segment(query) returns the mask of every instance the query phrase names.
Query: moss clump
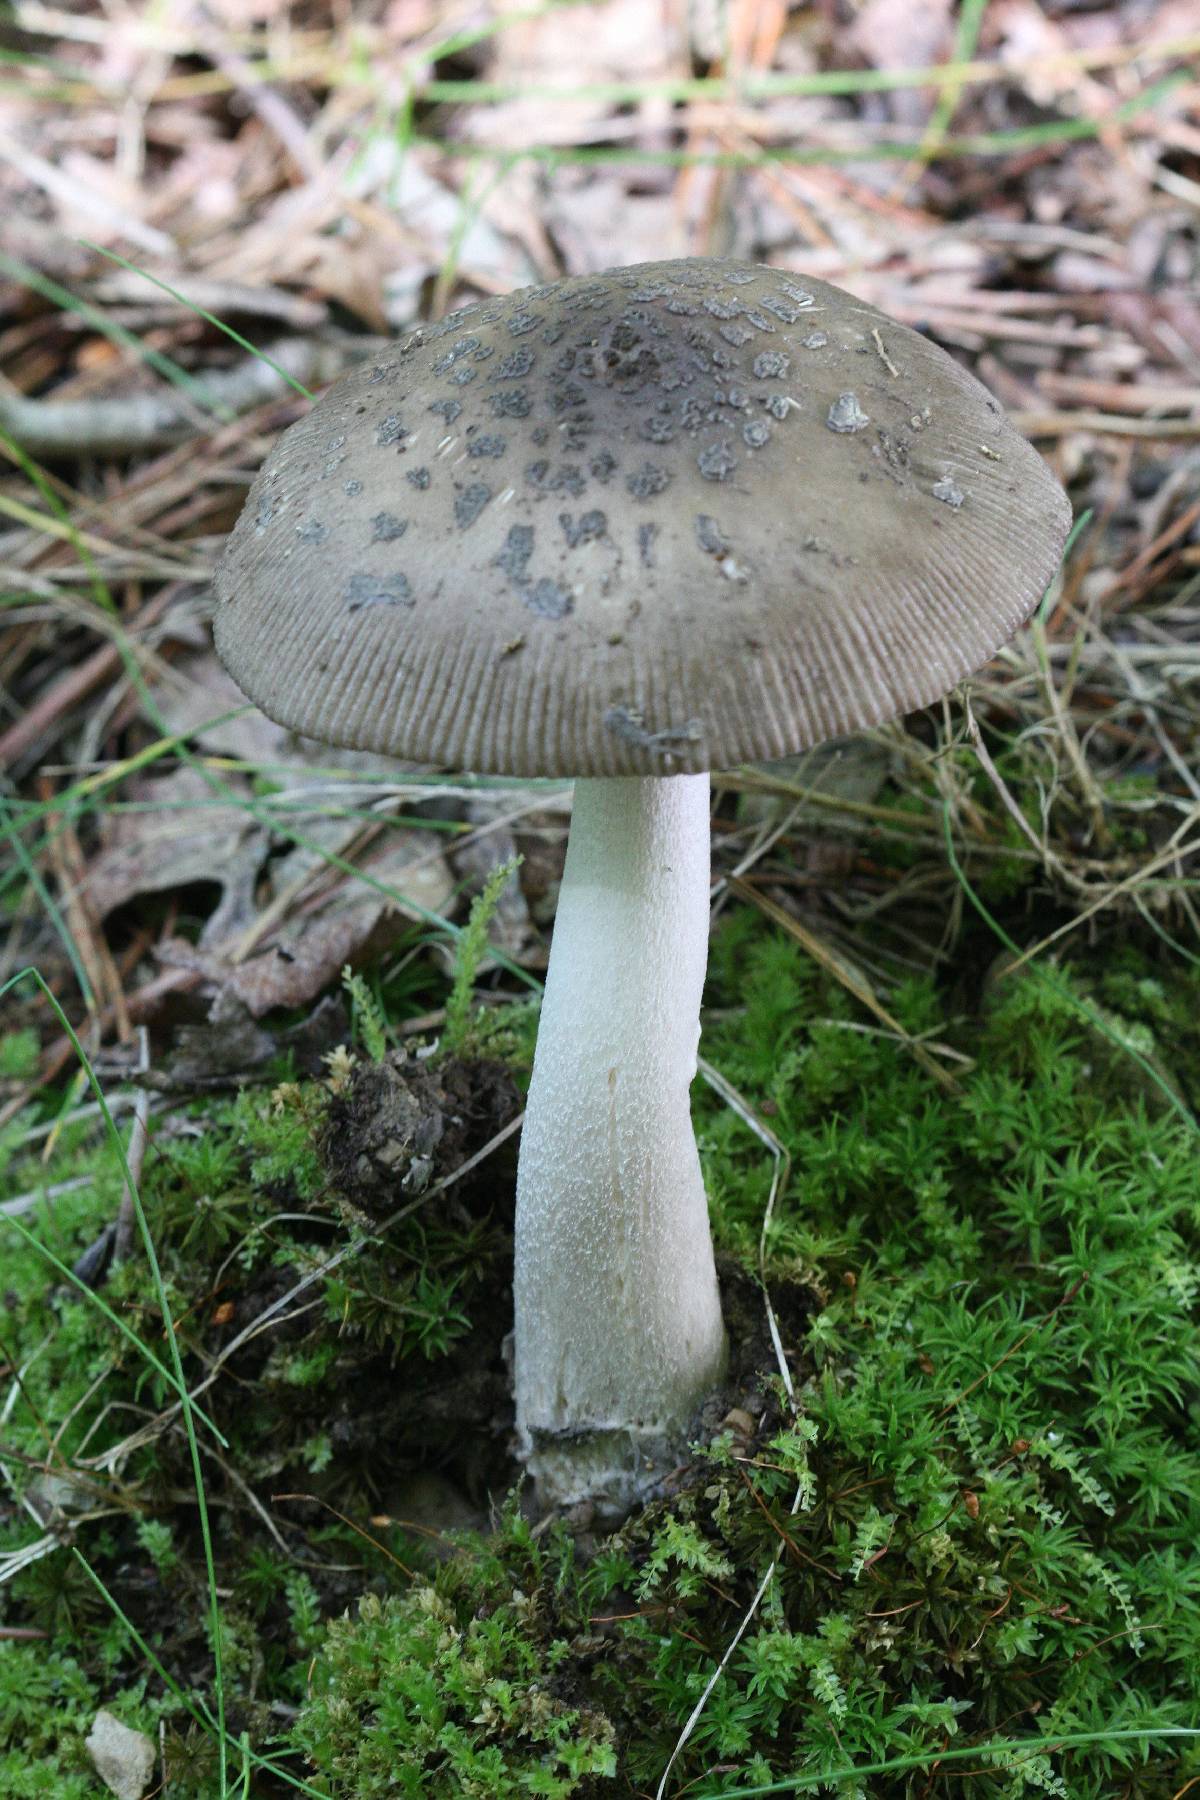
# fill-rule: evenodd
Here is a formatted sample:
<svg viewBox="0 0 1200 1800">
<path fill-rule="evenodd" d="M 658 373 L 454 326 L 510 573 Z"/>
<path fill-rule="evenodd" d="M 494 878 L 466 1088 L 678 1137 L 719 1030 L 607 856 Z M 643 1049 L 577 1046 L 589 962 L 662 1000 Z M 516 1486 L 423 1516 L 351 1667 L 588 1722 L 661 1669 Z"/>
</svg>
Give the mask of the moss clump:
<svg viewBox="0 0 1200 1800">
<path fill-rule="evenodd" d="M 83 1740 L 99 1703 L 96 1687 L 78 1661 L 40 1643 L 0 1643 L 0 1791 L 7 1800 L 94 1800 L 97 1790 L 94 1777 L 83 1751 Z"/>
<path fill-rule="evenodd" d="M 295 1735 L 319 1775 L 321 1791 L 360 1799 L 497 1800 L 527 1796 L 566 1800 L 589 1778 L 616 1774 L 613 1727 L 601 1711 L 569 1698 L 573 1645 L 556 1633 L 558 1608 L 550 1570 L 555 1563 L 560 1577 L 570 1571 L 570 1550 L 560 1537 L 547 1556 L 540 1550 L 520 1516 L 510 1510 L 504 1531 L 504 1554 L 492 1551 L 465 1580 L 457 1570 L 436 1584 L 417 1578 L 403 1594 L 363 1596 L 355 1615 L 332 1622 Z"/>
</svg>

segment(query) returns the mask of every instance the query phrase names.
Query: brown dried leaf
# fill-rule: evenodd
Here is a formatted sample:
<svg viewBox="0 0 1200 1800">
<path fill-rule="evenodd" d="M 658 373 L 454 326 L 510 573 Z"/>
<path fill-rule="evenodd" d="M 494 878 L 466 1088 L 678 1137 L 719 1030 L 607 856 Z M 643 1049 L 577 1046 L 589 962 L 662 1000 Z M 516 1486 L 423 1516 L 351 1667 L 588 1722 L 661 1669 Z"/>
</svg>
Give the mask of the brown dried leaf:
<svg viewBox="0 0 1200 1800">
<path fill-rule="evenodd" d="M 452 902 L 454 885 L 442 853 L 442 840 L 434 833 L 410 831 L 395 844 L 382 847 L 359 866 L 373 883 L 347 879 L 320 910 L 294 915 L 274 933 L 270 945 L 242 961 L 235 961 L 239 946 L 227 943 L 223 952 L 203 950 L 176 939 L 160 947 L 159 958 L 168 965 L 196 970 L 221 990 L 238 998 L 255 1019 L 275 1007 L 296 1007 L 309 1001 L 338 976 L 343 966 L 370 951 L 378 952 L 400 927 L 403 916 L 421 917 L 425 911 L 443 915 Z M 382 895 L 376 882 L 391 891 Z"/>
<path fill-rule="evenodd" d="M 184 767 L 167 777 L 130 783 L 126 798 L 151 810 L 104 814 L 99 852 L 88 867 L 85 888 L 96 914 L 101 918 L 138 895 L 172 891 L 196 882 L 218 883 L 222 898 L 205 925 L 200 943 L 219 942 L 246 927 L 254 916 L 254 886 L 268 847 L 268 833 L 234 802 L 222 806 L 198 771 Z M 245 791 L 235 782 L 234 793 Z"/>
<path fill-rule="evenodd" d="M 181 1024 L 170 1053 L 162 1067 L 150 1069 L 142 1078 L 145 1085 L 159 1092 L 192 1092 L 237 1086 L 277 1054 L 280 1047 L 273 1035 L 255 1023 L 244 1007 L 223 998 L 213 1007 L 213 1017 L 200 1024 Z"/>
</svg>

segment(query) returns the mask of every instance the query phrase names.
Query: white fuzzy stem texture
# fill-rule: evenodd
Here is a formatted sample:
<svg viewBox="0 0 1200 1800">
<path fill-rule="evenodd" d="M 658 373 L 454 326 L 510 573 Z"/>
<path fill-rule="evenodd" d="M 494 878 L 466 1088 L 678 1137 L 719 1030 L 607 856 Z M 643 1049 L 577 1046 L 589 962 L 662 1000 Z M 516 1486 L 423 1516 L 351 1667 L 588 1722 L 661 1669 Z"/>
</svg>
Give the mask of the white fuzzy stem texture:
<svg viewBox="0 0 1200 1800">
<path fill-rule="evenodd" d="M 601 1512 L 621 1514 L 680 1456 L 690 1419 L 722 1374 L 725 1342 L 704 1190 L 690 1115 L 689 1087 L 695 1075 L 709 920 L 709 783 L 706 774 L 674 777 L 591 779 L 577 781 L 566 865 L 559 901 L 519 1160 L 515 1268 L 515 1378 L 518 1434 L 542 1504 L 592 1500 Z"/>
</svg>

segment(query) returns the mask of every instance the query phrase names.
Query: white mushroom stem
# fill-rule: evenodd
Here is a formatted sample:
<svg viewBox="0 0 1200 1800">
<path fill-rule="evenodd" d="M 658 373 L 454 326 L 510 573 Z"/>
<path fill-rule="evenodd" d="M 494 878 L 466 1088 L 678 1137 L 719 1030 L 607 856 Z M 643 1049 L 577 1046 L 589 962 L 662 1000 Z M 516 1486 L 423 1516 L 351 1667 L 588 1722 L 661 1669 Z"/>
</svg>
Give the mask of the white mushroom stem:
<svg viewBox="0 0 1200 1800">
<path fill-rule="evenodd" d="M 620 1513 L 680 1457 L 695 1411 L 722 1375 L 725 1344 L 705 1195 L 690 1115 L 689 1088 L 695 1074 L 709 923 L 709 783 L 707 776 L 588 779 L 578 783 L 519 1159 L 514 1295 L 516 1408 L 521 1447 L 544 1505 L 592 1499 L 603 1512 Z"/>
</svg>

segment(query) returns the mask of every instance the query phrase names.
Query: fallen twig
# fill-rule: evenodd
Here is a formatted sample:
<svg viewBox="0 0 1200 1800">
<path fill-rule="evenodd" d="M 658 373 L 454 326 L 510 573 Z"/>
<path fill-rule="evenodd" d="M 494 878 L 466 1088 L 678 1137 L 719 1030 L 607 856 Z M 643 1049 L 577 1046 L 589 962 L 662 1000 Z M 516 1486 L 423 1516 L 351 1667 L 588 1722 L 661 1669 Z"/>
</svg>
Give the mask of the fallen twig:
<svg viewBox="0 0 1200 1800">
<path fill-rule="evenodd" d="M 1200 419 L 1166 419 L 1138 417 L 1091 411 L 1067 412 L 1040 412 L 1017 410 L 1008 415 L 1016 428 L 1031 438 L 1060 437 L 1085 432 L 1114 436 L 1128 436 L 1150 439 L 1183 439 L 1200 438 Z"/>
<path fill-rule="evenodd" d="M 0 392 L 0 428 L 33 457 L 53 458 L 122 454 L 172 446 L 208 431 L 213 424 L 178 391 L 162 391 L 62 402 Z M 249 356 L 231 369 L 208 371 L 204 377 L 205 396 L 214 413 L 229 417 L 286 395 L 292 381 L 321 386 L 335 378 L 357 356 L 349 346 L 295 338 L 278 341 L 268 352 L 283 374 L 261 357 Z"/>
</svg>

